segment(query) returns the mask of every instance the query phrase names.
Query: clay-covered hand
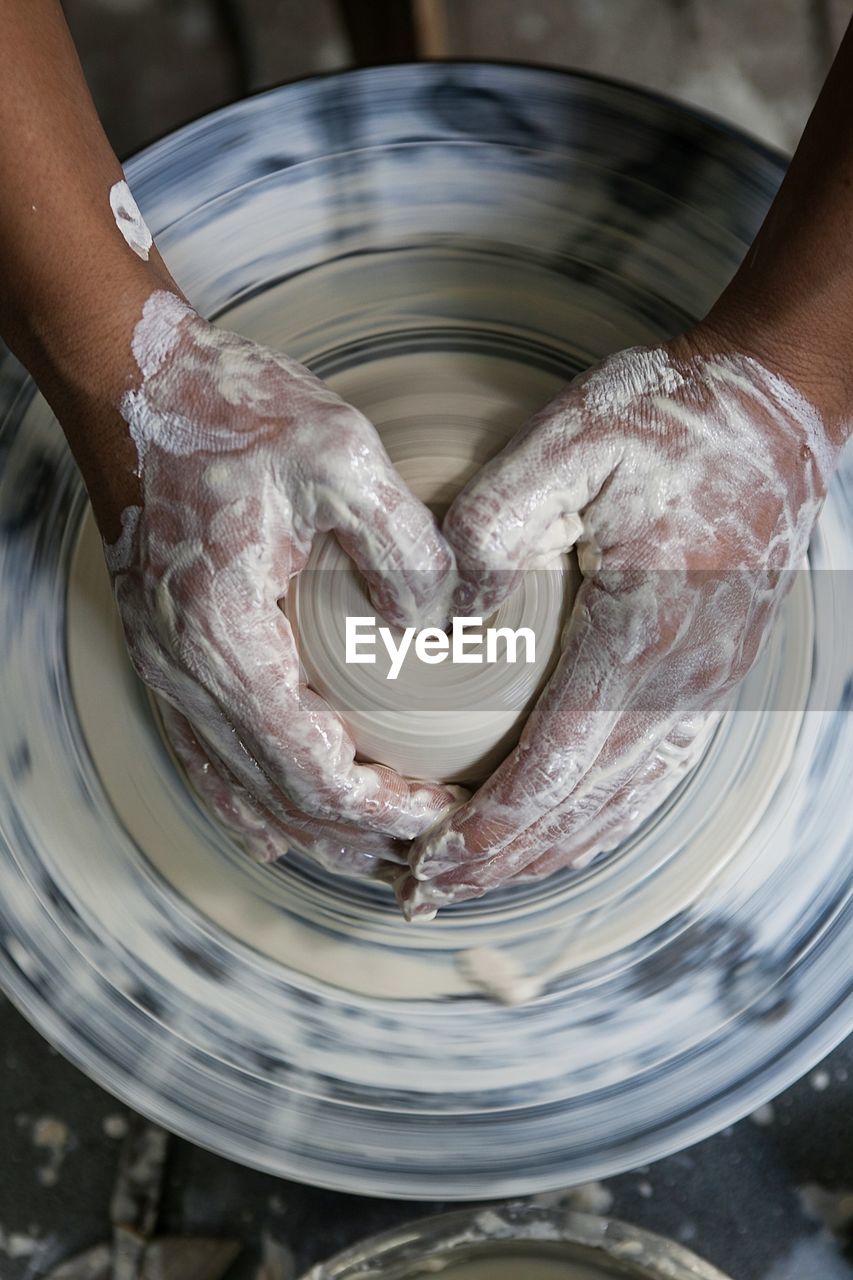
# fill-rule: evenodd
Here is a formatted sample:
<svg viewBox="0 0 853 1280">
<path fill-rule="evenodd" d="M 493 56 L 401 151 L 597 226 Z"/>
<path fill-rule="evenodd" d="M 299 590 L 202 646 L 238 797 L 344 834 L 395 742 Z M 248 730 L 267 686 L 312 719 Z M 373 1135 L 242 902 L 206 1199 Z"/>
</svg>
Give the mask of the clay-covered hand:
<svg viewBox="0 0 853 1280">
<path fill-rule="evenodd" d="M 446 810 L 454 796 L 443 786 L 409 782 L 386 768 L 356 762 L 353 742 L 338 715 L 304 684 L 290 626 L 279 605 L 293 576 L 305 565 L 315 535 L 332 530 L 365 575 L 378 611 L 400 626 L 425 616 L 453 561 L 429 511 L 404 487 L 370 423 L 297 362 L 209 324 L 172 292 L 158 291 L 149 298 L 134 334 L 133 351 L 139 372 L 120 407 L 137 449 L 141 502 L 124 511 L 122 536 L 106 551 L 131 657 L 140 676 L 177 711 L 167 716 L 174 746 L 199 788 L 238 832 L 256 831 L 259 856 L 274 857 L 292 839 L 345 870 L 370 870 L 384 860 L 405 862 L 406 844 Z"/>
<path fill-rule="evenodd" d="M 524 728 L 519 743 L 477 794 L 414 843 L 410 873 L 401 877 L 397 889 L 406 914 L 428 916 L 444 903 L 475 897 L 514 878 L 547 874 L 613 846 L 659 804 L 704 744 L 726 699 L 758 657 L 796 570 L 803 560 L 834 461 L 818 414 L 792 387 L 751 358 L 712 351 L 693 336 L 658 348 L 631 349 L 614 355 L 576 380 L 467 485 L 448 512 L 443 531 L 455 553 L 463 583 L 456 611 L 487 616 L 525 573 L 576 544 L 583 581 L 566 628 L 559 664 Z"/>
</svg>

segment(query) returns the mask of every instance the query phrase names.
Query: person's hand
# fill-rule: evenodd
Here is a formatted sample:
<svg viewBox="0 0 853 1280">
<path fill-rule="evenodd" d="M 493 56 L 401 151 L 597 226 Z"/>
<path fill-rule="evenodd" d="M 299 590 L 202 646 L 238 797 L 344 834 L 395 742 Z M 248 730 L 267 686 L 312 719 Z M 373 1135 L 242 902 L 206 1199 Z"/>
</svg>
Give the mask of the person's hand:
<svg viewBox="0 0 853 1280">
<path fill-rule="evenodd" d="M 414 842 L 410 872 L 398 880 L 398 895 L 407 916 L 430 916 L 442 904 L 474 897 L 516 878 L 548 874 L 615 845 L 661 802 L 707 739 L 726 697 L 755 662 L 807 546 L 834 460 L 817 413 L 793 388 L 752 359 L 732 354 L 706 354 L 695 336 L 658 348 L 628 350 L 612 356 L 574 382 L 471 481 L 453 504 L 443 525 L 462 578 L 455 611 L 489 615 L 526 571 L 576 544 L 584 579 L 566 629 L 560 662 L 510 755 L 472 798 Z"/>
<path fill-rule="evenodd" d="M 378 611 L 399 626 L 427 616 L 453 561 L 429 511 L 404 487 L 370 423 L 301 365 L 254 343 L 210 325 L 173 293 L 157 290 L 148 300 L 132 340 L 138 375 L 120 405 L 137 450 L 140 502 L 124 510 L 122 536 L 106 550 L 131 658 L 140 677 L 175 709 L 165 714 L 173 746 L 202 794 L 261 857 L 276 857 L 292 840 L 341 870 L 374 870 L 382 861 L 405 862 L 406 843 L 437 819 L 455 796 L 442 785 L 407 781 L 389 769 L 356 761 L 353 741 L 337 714 L 304 683 L 290 626 L 279 605 L 293 576 L 303 567 L 316 534 L 332 530 L 366 576 Z"/>
</svg>

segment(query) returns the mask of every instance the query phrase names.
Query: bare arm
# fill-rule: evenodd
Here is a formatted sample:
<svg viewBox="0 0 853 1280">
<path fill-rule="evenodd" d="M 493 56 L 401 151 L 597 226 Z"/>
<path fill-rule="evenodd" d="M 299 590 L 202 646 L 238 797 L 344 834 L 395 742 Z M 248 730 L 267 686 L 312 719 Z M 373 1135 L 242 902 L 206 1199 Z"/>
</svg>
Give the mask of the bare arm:
<svg viewBox="0 0 853 1280">
<path fill-rule="evenodd" d="M 813 111 L 780 190 L 742 266 L 699 331 L 700 340 L 713 342 L 717 333 L 736 348 L 753 354 L 797 386 L 823 413 L 831 439 L 838 445 L 848 438 L 853 417 L 853 173 L 853 28 L 851 24 Z"/>
<path fill-rule="evenodd" d="M 94 109 L 58 0 L 0 0 L 0 86 L 0 263 L 0 334 L 36 378 L 61 421 L 90 491 L 102 531 L 112 536 L 118 531 L 120 512 L 137 493 L 134 451 L 116 407 L 131 378 L 130 338 L 146 298 L 155 288 L 177 289 L 155 247 L 146 262 L 133 251 L 119 231 L 110 203 L 110 190 L 124 177 Z"/>
</svg>

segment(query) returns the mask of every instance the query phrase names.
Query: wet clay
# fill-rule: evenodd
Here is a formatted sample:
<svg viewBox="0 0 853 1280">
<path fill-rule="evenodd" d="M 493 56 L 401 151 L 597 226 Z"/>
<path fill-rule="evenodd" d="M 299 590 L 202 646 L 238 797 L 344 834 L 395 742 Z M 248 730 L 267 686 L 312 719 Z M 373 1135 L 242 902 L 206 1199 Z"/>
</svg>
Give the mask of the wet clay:
<svg viewBox="0 0 853 1280">
<path fill-rule="evenodd" d="M 534 662 L 500 660 L 493 664 L 424 664 L 410 648 L 396 679 L 388 680 L 390 657 L 377 643 L 375 665 L 351 665 L 345 661 L 346 618 L 375 616 L 364 582 L 332 535 L 317 542 L 286 606 L 310 684 L 344 717 L 362 757 L 386 764 L 408 777 L 475 783 L 488 776 L 509 751 L 559 656 L 561 630 L 580 580 L 574 555 L 555 557 L 547 567 L 527 573 L 510 599 L 487 621 L 490 627 L 531 628 L 536 639 Z M 336 391 L 362 409 L 374 423 L 393 463 L 415 495 L 441 514 L 470 477 L 508 441 L 522 423 L 517 405 L 536 405 L 554 389 L 554 379 L 540 371 L 493 357 L 442 355 L 440 363 L 424 353 L 376 361 L 329 378 Z"/>
</svg>

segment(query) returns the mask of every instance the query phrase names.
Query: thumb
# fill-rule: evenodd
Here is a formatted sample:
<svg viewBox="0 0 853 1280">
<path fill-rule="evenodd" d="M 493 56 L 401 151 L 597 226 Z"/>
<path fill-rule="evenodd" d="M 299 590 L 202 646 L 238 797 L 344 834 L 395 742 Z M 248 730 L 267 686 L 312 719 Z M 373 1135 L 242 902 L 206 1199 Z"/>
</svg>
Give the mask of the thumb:
<svg viewBox="0 0 853 1280">
<path fill-rule="evenodd" d="M 340 543 L 366 578 L 373 604 L 386 620 L 396 626 L 445 626 L 455 585 L 455 559 L 430 509 L 413 495 L 393 466 L 376 438 L 377 455 L 366 475 L 355 473 L 345 492 L 339 493 L 326 517 L 326 527 L 334 530 Z"/>
<path fill-rule="evenodd" d="M 533 417 L 514 439 L 468 483 L 449 508 L 442 530 L 456 558 L 458 577 L 453 604 L 455 612 L 488 616 L 512 593 L 526 570 L 545 567 L 584 539 L 583 512 L 602 487 L 614 464 L 611 449 L 588 428 L 583 403 L 575 385 L 570 387 Z"/>
</svg>

